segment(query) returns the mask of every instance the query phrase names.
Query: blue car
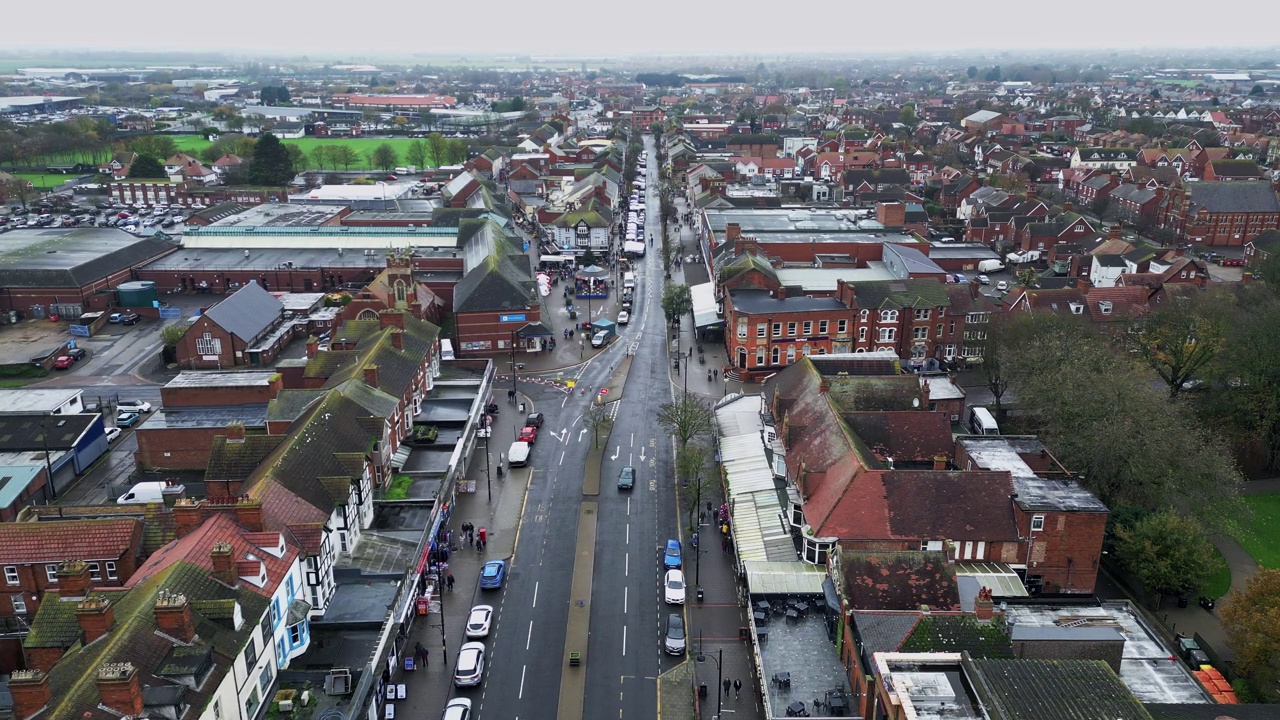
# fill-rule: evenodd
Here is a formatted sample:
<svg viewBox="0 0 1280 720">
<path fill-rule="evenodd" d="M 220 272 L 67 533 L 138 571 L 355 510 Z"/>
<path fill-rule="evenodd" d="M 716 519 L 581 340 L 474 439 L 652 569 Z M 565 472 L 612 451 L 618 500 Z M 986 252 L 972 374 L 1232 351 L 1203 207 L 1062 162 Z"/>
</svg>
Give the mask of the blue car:
<svg viewBox="0 0 1280 720">
<path fill-rule="evenodd" d="M 675 539 L 668 539 L 663 558 L 663 564 L 665 569 L 679 569 L 682 565 L 682 549 L 680 541 Z"/>
<path fill-rule="evenodd" d="M 500 589 L 505 578 L 506 564 L 505 560 L 493 560 L 485 563 L 482 570 L 480 578 L 480 589 Z"/>
</svg>

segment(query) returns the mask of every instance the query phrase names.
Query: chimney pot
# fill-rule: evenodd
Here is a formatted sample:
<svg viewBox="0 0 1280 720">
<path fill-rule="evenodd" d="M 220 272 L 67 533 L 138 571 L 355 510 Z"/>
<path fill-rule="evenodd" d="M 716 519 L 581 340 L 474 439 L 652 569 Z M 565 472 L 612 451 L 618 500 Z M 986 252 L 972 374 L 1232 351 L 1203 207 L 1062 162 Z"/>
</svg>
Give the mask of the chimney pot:
<svg viewBox="0 0 1280 720">
<path fill-rule="evenodd" d="M 198 501 L 188 498 L 183 498 L 174 502 L 173 510 L 176 534 L 180 538 L 185 536 L 200 526 L 203 521 L 202 504 Z"/>
<path fill-rule="evenodd" d="M 143 700 L 140 681 L 136 668 L 129 662 L 103 664 L 98 670 L 96 680 L 100 700 L 103 705 L 125 716 L 140 716 L 145 708 Z"/>
<path fill-rule="evenodd" d="M 991 590 L 984 587 L 980 589 L 975 601 L 975 606 L 974 610 L 976 618 L 981 621 L 989 621 L 993 618 L 994 612 L 994 604 Z"/>
<path fill-rule="evenodd" d="M 237 578 L 233 556 L 233 549 L 230 543 L 224 541 L 220 541 L 215 543 L 210 552 L 213 569 L 212 573 L 215 578 L 227 585 L 234 587 L 237 583 Z"/>
<path fill-rule="evenodd" d="M 84 636 L 84 645 L 90 644 L 108 633 L 114 625 L 114 611 L 108 599 L 102 594 L 85 598 L 77 603 L 75 610 L 77 621 Z"/>
<path fill-rule="evenodd" d="M 23 720 L 34 715 L 47 705 L 52 698 L 52 693 L 49 683 L 49 677 L 47 673 L 41 670 L 30 669 L 26 670 L 15 670 L 10 676 L 9 687 L 13 703 L 14 714 L 17 720 Z"/>
<path fill-rule="evenodd" d="M 59 594 L 60 598 L 80 598 L 86 595 L 91 584 L 88 564 L 79 560 L 68 560 L 59 565 L 57 572 Z"/>
<path fill-rule="evenodd" d="M 172 593 L 167 590 L 162 590 L 155 602 L 153 609 L 154 620 L 159 631 L 184 643 L 191 643 L 195 637 L 195 629 L 188 600 L 184 594 Z"/>
</svg>

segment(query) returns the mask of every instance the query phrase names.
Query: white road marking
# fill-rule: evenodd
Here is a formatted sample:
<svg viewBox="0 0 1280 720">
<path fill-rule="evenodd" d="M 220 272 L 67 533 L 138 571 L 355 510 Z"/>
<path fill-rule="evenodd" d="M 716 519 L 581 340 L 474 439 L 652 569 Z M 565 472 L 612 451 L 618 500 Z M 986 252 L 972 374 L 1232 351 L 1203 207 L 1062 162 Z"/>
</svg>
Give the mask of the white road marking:
<svg viewBox="0 0 1280 720">
<path fill-rule="evenodd" d="M 631 433 L 630 438 L 630 446 L 634 448 L 634 433 Z"/>
<path fill-rule="evenodd" d="M 539 582 L 535 582 L 535 587 L 533 595 L 532 604 L 532 608 L 536 608 L 537 597 L 538 593 L 539 586 Z"/>
<path fill-rule="evenodd" d="M 641 461 L 642 465 L 646 458 L 644 453 L 644 449 L 643 445 L 642 445 L 640 453 L 640 463 Z"/>
<path fill-rule="evenodd" d="M 616 461 L 618 458 L 620 454 L 620 445 L 619 445 L 615 447 L 615 452 L 613 456 L 611 456 L 611 460 L 612 460 Z"/>
<path fill-rule="evenodd" d="M 624 556 L 624 577 L 629 577 L 629 553 Z"/>
<path fill-rule="evenodd" d="M 623 611 L 625 615 L 628 611 L 629 588 L 624 586 L 624 604 Z"/>
<path fill-rule="evenodd" d="M 622 654 L 625 658 L 626 652 L 627 627 L 628 626 L 623 625 L 623 630 Z"/>
<path fill-rule="evenodd" d="M 562 451 L 562 455 L 559 462 L 560 465 L 563 465 L 564 460 L 565 456 L 565 451 Z"/>
<path fill-rule="evenodd" d="M 519 690 L 518 699 L 522 699 L 523 695 L 523 689 L 525 677 L 525 673 L 527 669 L 527 665 L 522 667 L 522 676 Z"/>
<path fill-rule="evenodd" d="M 531 619 L 529 626 L 526 645 L 526 650 L 529 650 L 531 646 L 531 638 L 533 625 L 533 621 Z"/>
<path fill-rule="evenodd" d="M 580 431 L 577 441 L 577 442 L 581 443 L 584 436 L 587 431 L 587 429 L 586 428 L 582 428 Z"/>
</svg>

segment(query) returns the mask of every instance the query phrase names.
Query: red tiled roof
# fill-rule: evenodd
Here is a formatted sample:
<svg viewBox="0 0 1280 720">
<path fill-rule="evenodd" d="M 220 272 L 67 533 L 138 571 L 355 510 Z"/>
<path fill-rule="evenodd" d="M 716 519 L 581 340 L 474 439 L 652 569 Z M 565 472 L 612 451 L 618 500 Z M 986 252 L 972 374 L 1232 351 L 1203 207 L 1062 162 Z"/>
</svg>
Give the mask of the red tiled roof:
<svg viewBox="0 0 1280 720">
<path fill-rule="evenodd" d="M 237 575 L 258 575 L 258 560 L 266 565 L 267 581 L 261 589 L 252 583 L 243 585 L 254 592 L 270 598 L 298 558 L 298 548 L 286 545 L 283 557 L 278 558 L 251 541 L 250 537 L 263 538 L 262 534 L 247 531 L 237 524 L 233 515 L 220 512 L 211 516 L 198 528 L 187 535 L 165 546 L 148 558 L 146 562 L 130 579 L 125 588 L 131 588 L 145 581 L 148 577 L 163 571 L 174 563 L 184 561 L 213 572 L 213 563 L 209 552 L 218 541 L 232 544 L 232 558 L 237 564 Z M 240 566 L 245 563 L 253 565 L 247 572 Z M 253 555 L 257 560 L 248 559 L 249 554 Z"/>
<path fill-rule="evenodd" d="M 0 564 L 12 564 L 53 563 L 73 559 L 89 561 L 100 559 L 117 559 L 128 552 L 135 538 L 141 537 L 141 522 L 133 518 L 114 519 L 29 522 L 12 522 L 0 524 Z"/>
<path fill-rule="evenodd" d="M 1012 503 L 1008 497 L 1015 491 L 1009 472 L 927 471 L 889 471 L 884 473 L 883 478 L 890 518 L 889 523 L 893 538 L 917 539 L 945 539 L 961 541 L 1017 541 L 1018 535 Z"/>
</svg>

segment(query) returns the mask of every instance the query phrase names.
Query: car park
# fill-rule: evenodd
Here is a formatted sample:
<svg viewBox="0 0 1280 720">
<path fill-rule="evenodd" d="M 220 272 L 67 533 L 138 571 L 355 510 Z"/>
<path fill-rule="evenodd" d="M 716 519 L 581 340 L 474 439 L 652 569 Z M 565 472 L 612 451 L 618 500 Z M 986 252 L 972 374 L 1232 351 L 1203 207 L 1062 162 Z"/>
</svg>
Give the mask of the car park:
<svg viewBox="0 0 1280 720">
<path fill-rule="evenodd" d="M 480 684 L 483 676 L 485 661 L 485 646 L 479 642 L 464 643 L 458 653 L 454 676 L 454 686 L 463 687 L 476 686 Z"/>
<path fill-rule="evenodd" d="M 506 564 L 505 560 L 492 560 L 485 563 L 481 572 L 479 584 L 481 589 L 500 589 L 505 579 L 506 568 Z"/>
<path fill-rule="evenodd" d="M 668 604 L 677 604 L 681 605 L 685 604 L 686 588 L 685 578 L 682 571 L 677 569 L 673 569 L 667 571 L 664 577 L 664 602 Z"/>
<path fill-rule="evenodd" d="M 448 701 L 441 716 L 441 720 L 472 720 L 472 704 L 470 699 L 466 698 L 455 698 Z"/>
<path fill-rule="evenodd" d="M 629 465 L 623 467 L 619 474 L 617 485 L 619 490 L 629 490 L 633 489 L 635 480 L 635 468 Z"/>
<path fill-rule="evenodd" d="M 544 416 L 541 412 L 529 413 L 524 424 L 527 426 L 531 426 L 536 428 L 540 428 L 543 426 Z"/>
<path fill-rule="evenodd" d="M 526 442 L 531 445 L 536 443 L 536 439 L 538 434 L 538 428 L 534 426 L 524 426 L 520 432 L 518 441 L 522 442 Z"/>
<path fill-rule="evenodd" d="M 678 613 L 669 613 L 667 620 L 664 641 L 664 651 L 672 655 L 684 655 L 686 650 L 686 634 L 683 617 Z"/>
<path fill-rule="evenodd" d="M 488 605 L 477 605 L 472 608 L 468 616 L 466 627 L 466 637 L 471 638 L 482 638 L 489 635 L 493 613 L 493 607 Z"/>
<path fill-rule="evenodd" d="M 139 423 L 141 419 L 141 415 L 137 412 L 121 411 L 117 413 L 116 420 L 117 426 L 123 428 L 131 427 Z"/>
<path fill-rule="evenodd" d="M 55 361 L 53 367 L 58 370 L 65 370 L 70 368 L 75 363 L 75 359 L 66 355 L 57 357 Z"/>
<path fill-rule="evenodd" d="M 679 569 L 682 565 L 682 547 L 680 541 L 676 539 L 669 539 L 666 543 L 665 549 L 663 553 L 663 564 L 666 569 Z"/>
</svg>

